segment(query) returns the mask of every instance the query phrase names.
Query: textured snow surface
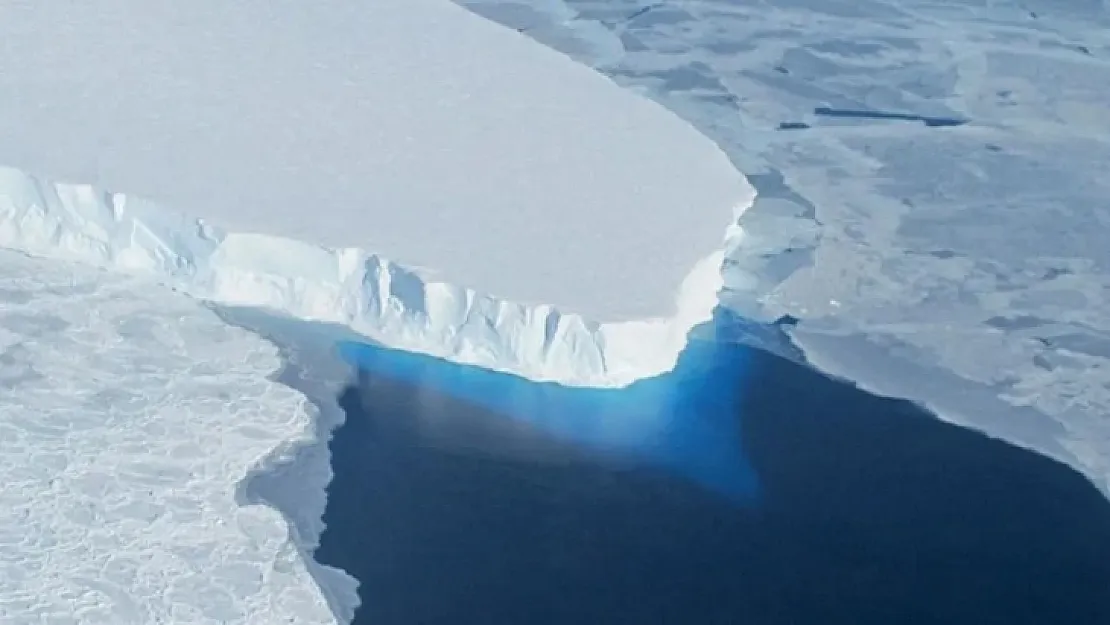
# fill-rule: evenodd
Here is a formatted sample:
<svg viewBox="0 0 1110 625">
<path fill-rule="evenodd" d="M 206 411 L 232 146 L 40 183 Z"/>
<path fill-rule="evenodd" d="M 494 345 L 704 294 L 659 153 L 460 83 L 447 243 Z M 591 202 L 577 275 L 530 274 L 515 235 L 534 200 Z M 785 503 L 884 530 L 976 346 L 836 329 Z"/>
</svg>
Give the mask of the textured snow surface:
<svg viewBox="0 0 1110 625">
<path fill-rule="evenodd" d="M 189 229 L 176 233 L 147 207 L 157 225 L 130 237 L 129 248 L 155 246 L 165 254 L 230 264 L 255 274 L 226 275 L 218 293 L 176 286 L 236 303 L 264 304 L 329 321 L 350 321 L 375 330 L 396 331 L 394 313 L 358 309 L 403 308 L 404 347 L 436 350 L 461 360 L 571 383 L 621 383 L 668 367 L 679 345 L 656 322 L 676 316 L 676 296 L 692 270 L 723 247 L 726 229 L 752 201 L 754 190 L 715 144 L 668 110 L 559 53 L 444 0 L 242 0 L 105 0 L 94 3 L 0 1 L 0 163 L 39 176 L 45 197 L 54 192 L 47 180 L 91 183 L 90 202 L 108 190 L 129 193 L 202 220 L 224 235 L 215 247 L 191 220 L 176 220 Z M 74 238 L 107 227 L 80 202 L 70 204 Z M 655 329 L 631 342 L 628 335 L 645 324 Z M 26 193 L 18 186 L 0 189 L 7 196 Z M 674 333 L 681 336 L 693 321 L 685 319 Z M 42 236 L 18 224 L 23 236 Z"/>
<path fill-rule="evenodd" d="M 760 197 L 742 217 L 727 264 L 725 302 L 745 315 L 768 320 L 787 313 L 801 319 L 795 336 L 813 363 L 877 391 L 924 401 L 944 417 L 1049 454 L 1076 466 L 1110 494 L 1110 177 L 1110 10 L 1103 0 L 768 0 L 756 3 L 714 0 L 460 0 L 461 4 L 547 43 L 668 106 L 715 140 L 750 178 Z M 866 118 L 876 112 L 940 119 L 942 126 Z M 820 115 L 822 108 L 863 115 L 855 118 Z"/>
<path fill-rule="evenodd" d="M 157 623 L 335 623 L 279 513 L 264 506 L 239 506 L 234 486 L 263 464 L 269 464 L 312 432 L 303 396 L 267 378 L 281 365 L 276 348 L 251 333 L 231 327 L 192 300 L 149 285 L 147 281 L 0 251 L 0 528 L 0 622 L 12 625 L 47 623 L 102 623 L 116 625 L 149 625 Z"/>
</svg>

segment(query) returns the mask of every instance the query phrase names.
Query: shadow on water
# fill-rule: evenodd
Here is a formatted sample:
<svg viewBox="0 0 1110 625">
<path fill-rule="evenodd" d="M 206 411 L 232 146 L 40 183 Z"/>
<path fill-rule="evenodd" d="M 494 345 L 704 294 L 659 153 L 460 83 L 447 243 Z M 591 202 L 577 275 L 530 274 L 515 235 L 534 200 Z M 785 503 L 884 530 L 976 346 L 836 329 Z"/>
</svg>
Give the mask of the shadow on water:
<svg viewBox="0 0 1110 625">
<path fill-rule="evenodd" d="M 674 373 L 621 391 L 574 391 L 350 343 L 343 350 L 363 371 L 340 399 L 348 420 L 330 442 L 334 472 L 317 561 L 344 569 L 360 580 L 359 625 L 727 624 L 732 625 L 1006 625 L 1110 622 L 1110 504 L 1083 476 L 1054 461 L 938 420 L 909 403 L 872 396 L 796 363 L 750 347 L 694 341 Z"/>
</svg>

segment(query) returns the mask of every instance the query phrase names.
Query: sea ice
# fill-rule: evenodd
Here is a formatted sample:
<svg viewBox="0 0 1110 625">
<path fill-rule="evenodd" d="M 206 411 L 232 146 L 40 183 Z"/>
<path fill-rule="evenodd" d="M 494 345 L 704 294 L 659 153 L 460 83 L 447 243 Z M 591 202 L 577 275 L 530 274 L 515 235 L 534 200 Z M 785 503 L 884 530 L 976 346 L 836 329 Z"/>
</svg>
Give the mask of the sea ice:
<svg viewBox="0 0 1110 625">
<path fill-rule="evenodd" d="M 724 303 L 756 319 L 797 318 L 795 337 L 811 362 L 875 391 L 922 401 L 949 419 L 1069 462 L 1110 494 L 1110 224 L 1108 170 L 1110 163 L 1110 11 L 1103 0 L 977 1 L 896 0 L 731 2 L 716 0 L 545 0 L 458 0 L 467 7 L 530 34 L 672 109 L 716 141 L 750 178 L 759 196 L 741 218 L 726 261 Z M 829 118 L 828 111 L 852 112 L 849 118 Z M 522 5 L 533 10 L 522 22 Z"/>
<path fill-rule="evenodd" d="M 277 349 L 254 334 L 232 327 L 192 300 L 141 280 L 0 250 L 0 482 L 0 622 L 12 625 L 39 623 L 111 623 L 117 625 L 148 625 L 156 623 L 331 624 L 337 620 L 311 574 L 303 554 L 314 546 L 294 544 L 285 519 L 272 508 L 238 501 L 235 485 L 312 434 L 304 396 L 267 378 L 280 366 Z"/>
</svg>

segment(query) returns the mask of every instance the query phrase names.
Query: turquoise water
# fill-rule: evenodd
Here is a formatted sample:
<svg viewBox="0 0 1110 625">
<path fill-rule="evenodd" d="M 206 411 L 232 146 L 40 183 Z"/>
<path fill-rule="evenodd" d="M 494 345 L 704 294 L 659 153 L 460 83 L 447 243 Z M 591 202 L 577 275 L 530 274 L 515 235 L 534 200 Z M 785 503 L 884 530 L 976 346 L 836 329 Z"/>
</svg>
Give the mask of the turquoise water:
<svg viewBox="0 0 1110 625">
<path fill-rule="evenodd" d="M 738 408 L 739 388 L 735 381 L 742 377 L 747 361 L 745 352 L 708 341 L 692 342 L 672 373 L 634 383 L 623 389 L 570 388 L 550 383 L 536 383 L 517 376 L 453 363 L 425 355 L 393 350 L 366 343 L 342 342 L 337 348 L 342 356 L 365 374 L 438 390 L 459 402 L 468 402 L 502 419 L 522 423 L 555 438 L 598 453 L 619 456 L 663 468 L 739 503 L 751 503 L 759 497 L 758 477 L 745 456 L 739 425 L 732 416 Z"/>
<path fill-rule="evenodd" d="M 1048 623 L 1110 624 L 1110 504 L 1086 478 L 1058 462 L 942 421 L 908 402 L 876 397 L 790 360 L 748 346 L 692 341 L 675 372 L 618 391 L 573 390 L 356 343 L 341 344 L 340 352 L 362 372 L 338 399 L 348 418 L 329 443 L 334 471 L 317 560 L 349 572 L 360 581 L 356 625 L 647 625 L 1044 625 Z"/>
</svg>

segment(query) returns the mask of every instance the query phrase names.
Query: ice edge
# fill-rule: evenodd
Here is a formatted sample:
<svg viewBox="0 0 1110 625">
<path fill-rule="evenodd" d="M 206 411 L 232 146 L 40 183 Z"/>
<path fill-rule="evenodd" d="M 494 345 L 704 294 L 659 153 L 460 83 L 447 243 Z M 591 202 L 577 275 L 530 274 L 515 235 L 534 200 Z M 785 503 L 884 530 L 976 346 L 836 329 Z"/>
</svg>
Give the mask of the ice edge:
<svg viewBox="0 0 1110 625">
<path fill-rule="evenodd" d="M 296 360 L 298 352 L 294 337 L 285 337 L 239 311 L 213 306 L 214 312 L 226 323 L 256 335 L 276 349 L 280 363 L 268 379 L 293 391 L 299 398 L 294 413 L 297 421 L 304 424 L 299 436 L 288 439 L 254 462 L 235 486 L 235 497 L 240 506 L 262 505 L 281 515 L 290 545 L 303 563 L 337 623 L 351 623 L 361 602 L 357 592 L 359 581 L 342 569 L 320 563 L 314 556 L 326 527 L 323 519 L 327 504 L 327 487 L 333 476 L 328 444 L 334 431 L 344 423 L 345 415 L 334 399 L 333 389 L 318 388 L 305 378 L 306 368 Z M 258 482 L 267 478 L 275 480 L 268 490 Z M 325 379 L 332 379 L 334 372 L 328 371 Z M 275 486 L 281 493 L 272 492 Z"/>
<path fill-rule="evenodd" d="M 457 362 L 573 386 L 617 387 L 672 369 L 692 327 L 710 318 L 723 282 L 721 272 L 726 242 L 740 232 L 734 221 L 754 200 L 754 190 L 736 201 L 732 224 L 722 224 L 722 245 L 694 266 L 677 293 L 673 317 L 599 323 L 548 306 L 516 303 L 429 278 L 373 253 L 355 248 L 330 249 L 271 235 L 227 232 L 140 198 L 104 190 L 88 184 L 54 182 L 14 168 L 0 166 L 0 246 L 33 255 L 81 262 L 108 269 L 150 276 L 162 284 L 203 301 L 276 310 L 306 320 L 338 323 L 389 347 L 429 354 Z"/>
</svg>

